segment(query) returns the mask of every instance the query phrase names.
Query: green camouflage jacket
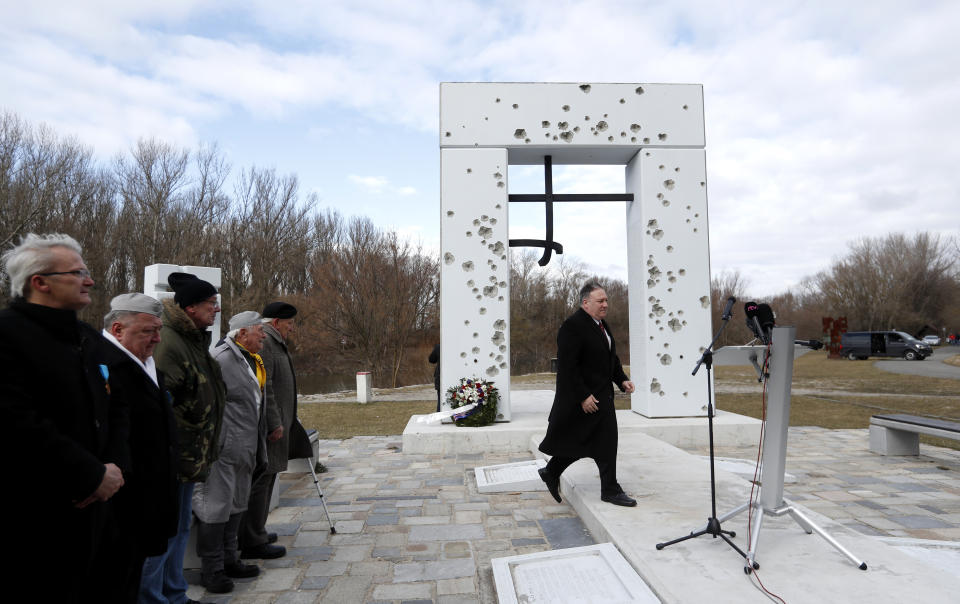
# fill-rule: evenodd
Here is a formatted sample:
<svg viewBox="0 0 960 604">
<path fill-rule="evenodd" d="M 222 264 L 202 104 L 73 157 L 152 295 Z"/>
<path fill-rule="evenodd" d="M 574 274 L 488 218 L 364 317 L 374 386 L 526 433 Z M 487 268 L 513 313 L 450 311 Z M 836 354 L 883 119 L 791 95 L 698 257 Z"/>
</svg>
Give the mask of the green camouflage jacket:
<svg viewBox="0 0 960 604">
<path fill-rule="evenodd" d="M 163 301 L 161 340 L 153 354 L 158 370 L 164 374 L 166 385 L 173 398 L 173 411 L 177 423 L 179 439 L 179 477 L 182 482 L 202 482 L 206 480 L 210 467 L 219 455 L 218 443 L 226 397 L 226 391 L 219 366 L 209 354 L 211 332 L 197 329 L 190 317 L 171 299 Z"/>
</svg>

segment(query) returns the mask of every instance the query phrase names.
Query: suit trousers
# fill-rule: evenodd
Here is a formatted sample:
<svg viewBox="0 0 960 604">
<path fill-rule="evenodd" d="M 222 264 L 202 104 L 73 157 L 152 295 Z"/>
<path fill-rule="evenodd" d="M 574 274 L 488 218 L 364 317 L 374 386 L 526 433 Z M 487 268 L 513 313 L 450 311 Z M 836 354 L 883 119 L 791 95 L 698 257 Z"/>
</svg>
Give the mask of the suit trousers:
<svg viewBox="0 0 960 604">
<path fill-rule="evenodd" d="M 606 497 L 614 496 L 623 492 L 622 488 L 617 481 L 616 476 L 616 457 L 606 460 L 594 459 L 599 471 L 601 486 L 601 496 Z M 554 479 L 559 480 L 563 472 L 573 463 L 583 458 L 553 456 L 545 467 Z"/>
<path fill-rule="evenodd" d="M 267 544 L 268 540 L 266 526 L 270 502 L 277 477 L 277 473 L 265 473 L 259 475 L 252 484 L 247 510 L 243 514 L 238 534 L 240 550 L 252 548 Z"/>
</svg>

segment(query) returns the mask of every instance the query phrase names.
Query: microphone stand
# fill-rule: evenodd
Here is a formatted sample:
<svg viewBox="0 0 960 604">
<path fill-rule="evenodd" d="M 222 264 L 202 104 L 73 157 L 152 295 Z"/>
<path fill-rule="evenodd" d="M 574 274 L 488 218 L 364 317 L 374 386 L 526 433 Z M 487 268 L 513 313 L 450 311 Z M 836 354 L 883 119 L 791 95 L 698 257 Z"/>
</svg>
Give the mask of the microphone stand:
<svg viewBox="0 0 960 604">
<path fill-rule="evenodd" d="M 714 435 L 714 410 L 712 398 L 711 380 L 713 359 L 713 347 L 726 327 L 732 314 L 728 309 L 721 317 L 722 324 L 694 368 L 692 375 L 696 375 L 702 365 L 706 367 L 708 404 L 707 409 L 709 437 L 710 476 L 711 496 L 711 509 L 712 515 L 708 518 L 706 526 L 700 530 L 667 542 L 656 544 L 656 549 L 661 550 L 666 547 L 686 540 L 710 534 L 713 538 L 721 538 L 746 560 L 748 555 L 730 540 L 736 536 L 735 532 L 722 529 L 721 522 L 717 516 L 715 468 Z M 754 562 L 755 568 L 759 569 L 759 564 Z"/>
</svg>

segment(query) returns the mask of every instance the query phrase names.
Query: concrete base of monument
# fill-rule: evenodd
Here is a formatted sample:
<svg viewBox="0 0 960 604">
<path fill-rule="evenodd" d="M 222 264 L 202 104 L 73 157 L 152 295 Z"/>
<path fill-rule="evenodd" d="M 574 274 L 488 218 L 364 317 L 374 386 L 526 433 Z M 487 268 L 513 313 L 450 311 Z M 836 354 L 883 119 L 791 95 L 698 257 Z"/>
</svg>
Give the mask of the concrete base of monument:
<svg viewBox="0 0 960 604">
<path fill-rule="evenodd" d="M 418 415 L 412 416 L 403 432 L 403 451 L 407 453 L 430 454 L 451 454 L 474 453 L 493 450 L 512 452 L 524 452 L 528 450 L 531 436 L 546 434 L 547 421 L 554 395 L 551 390 L 513 390 L 511 394 L 511 422 L 500 422 L 477 428 L 459 427 L 452 423 L 424 424 L 417 421 Z M 647 418 L 630 410 L 618 410 L 617 417 L 620 439 L 632 433 L 644 433 L 666 442 L 682 447 L 703 446 L 709 441 L 707 417 L 659 418 Z M 759 441 L 760 420 L 722 411 L 718 411 L 714 419 L 714 442 L 726 445 L 748 445 Z"/>
<path fill-rule="evenodd" d="M 768 589 L 790 603 L 853 602 L 889 603 L 954 601 L 960 590 L 960 577 L 883 540 L 857 533 L 830 519 L 797 505 L 801 512 L 869 566 L 864 572 L 817 534 L 807 534 L 790 516 L 765 516 L 757 548 L 758 573 L 745 574 L 745 560 L 722 540 L 706 534 L 657 550 L 655 546 L 703 529 L 711 513 L 709 462 L 641 432 L 624 433 L 621 428 L 617 466 L 618 480 L 628 494 L 638 500 L 637 508 L 620 507 L 600 501 L 597 468 L 591 460 L 581 460 L 569 467 L 561 479 L 561 497 L 574 508 L 597 542 L 612 542 L 663 603 L 710 602 L 714 603 L 767 601 L 758 591 L 757 575 Z M 717 511 L 718 517 L 748 501 L 751 484 L 737 475 L 717 470 Z M 746 553 L 750 542 L 746 514 L 742 513 L 721 523 L 723 529 L 736 532 L 732 541 Z M 531 438 L 527 445 L 536 457 L 545 457 L 536 450 L 539 440 Z"/>
</svg>

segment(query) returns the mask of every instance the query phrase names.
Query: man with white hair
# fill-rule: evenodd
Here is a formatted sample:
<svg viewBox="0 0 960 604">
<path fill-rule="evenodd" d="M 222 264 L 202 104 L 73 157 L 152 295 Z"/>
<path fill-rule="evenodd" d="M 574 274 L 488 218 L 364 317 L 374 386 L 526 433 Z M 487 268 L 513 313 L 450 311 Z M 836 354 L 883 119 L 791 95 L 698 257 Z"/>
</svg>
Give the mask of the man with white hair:
<svg viewBox="0 0 960 604">
<path fill-rule="evenodd" d="M 103 337 L 114 345 L 108 350 L 113 388 L 129 403 L 131 463 L 126 485 L 115 498 L 121 538 L 114 549 L 111 564 L 124 575 L 112 586 L 117 601 L 133 602 L 137 600 L 142 568 L 147 557 L 161 555 L 167 550 L 168 540 L 177 534 L 179 511 L 176 438 L 177 434 L 170 397 L 165 387 L 163 374 L 158 372 L 152 353 L 160 340 L 162 304 L 157 300 L 144 294 L 129 293 L 116 296 L 111 300 L 109 313 L 104 317 Z"/>
<path fill-rule="evenodd" d="M 93 572 L 116 529 L 111 499 L 124 484 L 123 470 L 128 464 L 126 408 L 121 398 L 112 392 L 111 374 L 104 354 L 107 344 L 94 328 L 78 320 L 76 312 L 90 304 L 90 289 L 94 284 L 77 241 L 65 234 L 36 235 L 31 233 L 2 255 L 3 266 L 10 283 L 11 304 L 0 313 L 0 367 L 4 367 L 0 387 L 0 458 L 5 459 L 5 492 L 0 513 L 6 519 L 5 540 L 13 546 L 12 555 L 5 556 L 4 569 L 5 583 L 16 591 L 16 583 L 41 589 L 45 600 L 58 602 L 103 601 L 103 576 Z"/>
<path fill-rule="evenodd" d="M 201 583 L 209 593 L 228 593 L 235 587 L 231 578 L 255 577 L 259 574 L 259 566 L 240 562 L 238 547 L 238 531 L 243 513 L 247 509 L 254 470 L 266 462 L 266 426 L 264 410 L 265 368 L 259 354 L 265 337 L 261 315 L 254 311 L 243 311 L 229 319 L 230 330 L 214 351 L 214 359 L 219 363 L 227 392 L 219 443 L 221 448 L 219 457 L 213 464 L 205 482 L 197 485 L 193 497 L 193 510 L 197 518 L 197 553 L 202 563 Z"/>
</svg>

